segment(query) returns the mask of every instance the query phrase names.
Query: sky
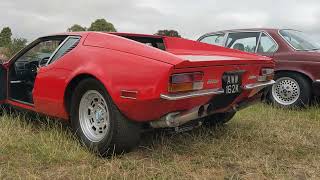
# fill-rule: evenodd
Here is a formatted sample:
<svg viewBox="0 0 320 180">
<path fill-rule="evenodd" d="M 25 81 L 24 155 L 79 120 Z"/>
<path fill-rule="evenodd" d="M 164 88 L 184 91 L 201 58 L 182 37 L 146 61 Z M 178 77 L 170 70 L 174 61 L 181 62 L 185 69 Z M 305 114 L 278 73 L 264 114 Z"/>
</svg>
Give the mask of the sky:
<svg viewBox="0 0 320 180">
<path fill-rule="evenodd" d="M 83 26 L 89 27 L 92 21 L 99 18 L 104 18 L 108 21 L 114 24 L 119 32 L 128 32 L 154 34 L 160 29 L 173 29 L 178 30 L 183 37 L 191 39 L 196 39 L 205 33 L 221 30 L 241 28 L 267 27 L 270 28 L 288 28 L 301 30 L 312 35 L 320 41 L 320 0 L 269 0 L 267 1 L 255 0 L 153 0 L 47 0 L 1 0 L 0 5 L 0 29 L 6 26 L 10 26 L 15 37 L 23 37 L 32 40 L 40 36 L 61 32 L 65 32 L 68 28 L 74 24 L 79 24 Z"/>
</svg>

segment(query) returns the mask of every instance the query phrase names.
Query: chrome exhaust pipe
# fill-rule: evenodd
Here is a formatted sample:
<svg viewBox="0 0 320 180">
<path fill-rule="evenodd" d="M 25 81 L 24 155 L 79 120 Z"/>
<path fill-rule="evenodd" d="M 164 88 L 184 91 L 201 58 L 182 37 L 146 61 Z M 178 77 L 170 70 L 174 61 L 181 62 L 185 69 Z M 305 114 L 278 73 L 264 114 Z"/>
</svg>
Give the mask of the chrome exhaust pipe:
<svg viewBox="0 0 320 180">
<path fill-rule="evenodd" d="M 151 127 L 155 128 L 159 128 L 176 127 L 180 126 L 190 121 L 194 120 L 207 116 L 207 114 L 206 110 L 209 105 L 204 105 L 192 109 L 188 111 L 182 112 L 178 112 L 170 113 L 160 119 L 161 120 L 150 122 Z"/>
<path fill-rule="evenodd" d="M 170 113 L 166 115 L 159 120 L 150 122 L 150 126 L 153 128 L 173 128 L 178 127 L 193 120 L 199 119 L 207 116 L 214 113 L 214 106 L 213 108 L 211 104 L 207 104 L 192 109 L 188 111 L 180 112 L 176 112 Z M 245 108 L 246 103 L 244 104 L 236 104 L 230 108 L 230 111 L 238 111 L 243 108 Z"/>
</svg>

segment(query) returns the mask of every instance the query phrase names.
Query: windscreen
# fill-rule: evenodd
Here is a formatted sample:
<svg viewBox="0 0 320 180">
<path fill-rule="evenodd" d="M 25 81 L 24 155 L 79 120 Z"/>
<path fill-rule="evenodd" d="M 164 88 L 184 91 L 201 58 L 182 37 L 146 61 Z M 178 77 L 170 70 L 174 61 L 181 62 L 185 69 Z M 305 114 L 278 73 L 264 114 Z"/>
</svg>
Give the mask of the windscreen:
<svg viewBox="0 0 320 180">
<path fill-rule="evenodd" d="M 297 50 L 303 50 L 301 51 L 308 50 L 319 50 L 320 48 L 320 44 L 312 37 L 302 32 L 293 30 L 280 30 L 279 32 L 286 41 Z"/>
</svg>

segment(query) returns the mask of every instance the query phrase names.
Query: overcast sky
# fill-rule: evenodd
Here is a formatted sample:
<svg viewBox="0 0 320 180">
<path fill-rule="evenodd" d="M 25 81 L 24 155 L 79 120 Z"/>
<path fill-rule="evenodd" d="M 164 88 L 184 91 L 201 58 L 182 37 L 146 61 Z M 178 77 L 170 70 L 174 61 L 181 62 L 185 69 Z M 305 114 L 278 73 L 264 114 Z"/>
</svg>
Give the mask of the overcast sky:
<svg viewBox="0 0 320 180">
<path fill-rule="evenodd" d="M 67 28 L 76 23 L 88 27 L 96 18 L 104 18 L 114 24 L 118 31 L 123 32 L 131 32 L 152 34 L 161 29 L 177 29 L 183 37 L 194 39 L 205 33 L 219 30 L 239 28 L 262 27 L 291 28 L 298 29 L 314 35 L 320 40 L 320 0 L 243 0 L 239 1 L 235 0 L 130 0 L 1 0 L 0 5 L 0 28 L 7 26 L 11 27 L 15 37 L 24 37 L 31 40 L 40 36 L 60 32 L 64 32 Z"/>
</svg>

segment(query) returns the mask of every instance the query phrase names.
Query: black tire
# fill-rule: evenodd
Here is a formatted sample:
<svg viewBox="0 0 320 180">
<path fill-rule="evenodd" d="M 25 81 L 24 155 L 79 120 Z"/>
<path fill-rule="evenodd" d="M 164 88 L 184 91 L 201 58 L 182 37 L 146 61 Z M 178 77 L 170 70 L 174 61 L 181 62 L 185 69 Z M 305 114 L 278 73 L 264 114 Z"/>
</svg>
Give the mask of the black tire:
<svg viewBox="0 0 320 180">
<path fill-rule="evenodd" d="M 0 116 L 2 116 L 4 114 L 5 110 L 5 106 L 4 105 L 0 105 Z"/>
<path fill-rule="evenodd" d="M 125 117 L 121 113 L 114 103 L 104 87 L 100 82 L 92 78 L 88 78 L 80 82 L 76 88 L 72 97 L 71 106 L 71 124 L 73 131 L 78 137 L 82 143 L 90 149 L 99 155 L 104 156 L 123 153 L 130 151 L 138 145 L 140 138 L 140 124 L 130 121 Z M 87 138 L 82 129 L 80 124 L 79 115 L 79 108 L 81 99 L 87 91 L 91 90 L 96 90 L 102 95 L 106 102 L 108 108 L 109 114 L 109 123 L 110 121 L 109 131 L 100 142 L 94 142 Z"/>
<path fill-rule="evenodd" d="M 9 105 L 3 104 L 1 105 L 0 106 L 0 116 L 4 115 L 5 114 L 9 114 L 13 113 L 13 111 L 12 107 L 7 106 Z"/>
<path fill-rule="evenodd" d="M 236 112 L 237 111 L 231 111 L 229 112 L 223 113 L 219 113 L 208 116 L 204 118 L 204 124 L 208 126 L 219 126 L 224 124 L 228 122 L 235 116 Z"/>
<path fill-rule="evenodd" d="M 272 89 L 272 86 L 270 89 L 267 96 L 267 102 L 268 102 L 278 107 L 293 109 L 294 108 L 304 108 L 310 105 L 310 103 L 312 99 L 312 94 L 311 85 L 308 79 L 305 77 L 297 73 L 287 72 L 280 72 L 275 74 L 275 80 L 277 81 L 281 78 L 290 78 L 296 81 L 300 89 L 300 94 L 298 98 L 294 103 L 290 104 L 282 104 L 277 101 Z"/>
</svg>

